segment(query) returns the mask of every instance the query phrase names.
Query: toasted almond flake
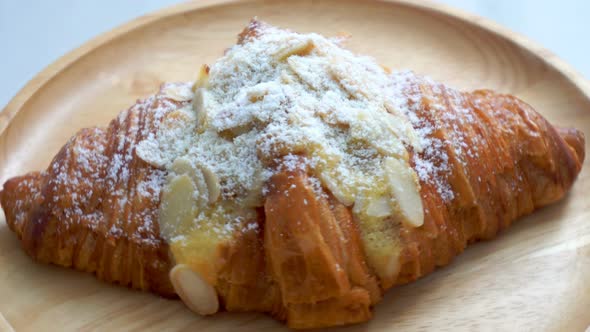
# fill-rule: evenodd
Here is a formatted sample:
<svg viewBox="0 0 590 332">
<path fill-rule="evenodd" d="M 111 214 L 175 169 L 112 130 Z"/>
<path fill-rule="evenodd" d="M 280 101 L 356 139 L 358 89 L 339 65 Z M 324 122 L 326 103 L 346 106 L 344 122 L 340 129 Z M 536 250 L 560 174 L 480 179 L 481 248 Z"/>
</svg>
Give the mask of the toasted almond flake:
<svg viewBox="0 0 590 332">
<path fill-rule="evenodd" d="M 206 128 L 209 122 L 210 115 L 209 113 L 213 107 L 211 104 L 211 98 L 208 91 L 204 88 L 200 88 L 196 90 L 193 101 L 193 109 L 196 115 L 196 128 L 199 133 L 202 133 Z"/>
<path fill-rule="evenodd" d="M 384 217 L 391 215 L 392 209 L 390 199 L 387 197 L 382 196 L 375 199 L 371 200 L 366 208 L 366 212 L 368 216 L 375 217 L 379 218 Z"/>
<path fill-rule="evenodd" d="M 343 190 L 342 191 L 342 186 L 337 183 L 335 179 L 328 174 L 328 172 L 323 172 L 325 173 L 320 174 L 320 179 L 323 185 L 325 185 L 327 188 L 338 201 L 347 206 L 350 206 L 354 204 L 355 200 L 353 196 Z"/>
<path fill-rule="evenodd" d="M 277 52 L 274 55 L 277 60 L 282 61 L 291 56 L 294 55 L 304 56 L 310 53 L 314 46 L 313 40 L 310 39 L 306 40 L 296 39 L 294 43 L 286 43 L 286 47 L 281 49 Z"/>
<path fill-rule="evenodd" d="M 193 94 L 191 90 L 187 85 L 183 84 L 166 84 L 162 89 L 162 93 L 164 97 L 169 98 L 175 101 L 184 102 L 192 100 Z"/>
<path fill-rule="evenodd" d="M 388 258 L 388 264 L 387 264 L 382 277 L 385 276 L 391 280 L 395 280 L 397 277 L 401 269 L 401 265 L 399 260 L 400 256 L 396 254 L 391 254 Z"/>
<path fill-rule="evenodd" d="M 168 239 L 178 235 L 179 232 L 183 232 L 191 229 L 198 210 L 195 204 L 194 195 L 196 188 L 190 177 L 184 173 L 183 175 L 173 176 L 163 192 L 160 207 L 160 226 L 163 237 Z"/>
<path fill-rule="evenodd" d="M 206 184 L 207 184 L 209 201 L 210 204 L 215 203 L 219 199 L 221 191 L 220 190 L 219 180 L 216 174 L 206 165 L 202 164 L 197 165 L 201 171 L 204 177 Z"/>
<path fill-rule="evenodd" d="M 209 71 L 210 69 L 208 65 L 205 64 L 201 66 L 197 79 L 193 85 L 192 87 L 192 91 L 195 92 L 199 89 L 202 88 L 207 88 L 209 85 Z"/>
<path fill-rule="evenodd" d="M 384 163 L 386 171 L 385 174 L 390 189 L 393 194 L 395 201 L 395 206 L 403 216 L 403 220 L 410 225 L 414 227 L 421 227 L 424 221 L 422 202 L 419 191 L 419 186 L 413 172 L 399 160 L 394 158 L 387 158 Z"/>
<path fill-rule="evenodd" d="M 206 203 L 208 203 L 209 198 L 209 190 L 202 172 L 201 169 L 196 167 L 192 165 L 190 160 L 186 157 L 180 157 L 175 159 L 171 166 L 171 170 L 178 175 L 186 174 L 190 177 L 193 183 L 196 187 L 193 196 L 199 197 L 197 199 L 199 207 L 203 208 Z"/>
<path fill-rule="evenodd" d="M 188 308 L 201 315 L 211 315 L 216 313 L 219 309 L 219 302 L 217 294 L 214 288 L 209 284 L 196 272 L 191 269 L 188 265 L 182 264 L 177 264 L 172 269 L 169 274 L 170 279 L 176 292 Z"/>
</svg>

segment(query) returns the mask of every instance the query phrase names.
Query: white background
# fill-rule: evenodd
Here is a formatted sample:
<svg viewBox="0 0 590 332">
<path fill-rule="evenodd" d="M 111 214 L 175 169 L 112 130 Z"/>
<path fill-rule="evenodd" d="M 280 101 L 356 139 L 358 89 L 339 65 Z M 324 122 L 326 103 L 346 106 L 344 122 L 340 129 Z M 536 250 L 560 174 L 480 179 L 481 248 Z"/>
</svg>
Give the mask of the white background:
<svg viewBox="0 0 590 332">
<path fill-rule="evenodd" d="M 86 41 L 131 19 L 170 5 L 181 2 L 181 0 L 0 0 L 0 109 L 38 72 L 64 54 L 82 44 Z M 486 17 L 526 36 L 549 49 L 571 64 L 587 78 L 590 78 L 590 1 L 582 0 L 438 0 L 456 7 Z"/>
</svg>

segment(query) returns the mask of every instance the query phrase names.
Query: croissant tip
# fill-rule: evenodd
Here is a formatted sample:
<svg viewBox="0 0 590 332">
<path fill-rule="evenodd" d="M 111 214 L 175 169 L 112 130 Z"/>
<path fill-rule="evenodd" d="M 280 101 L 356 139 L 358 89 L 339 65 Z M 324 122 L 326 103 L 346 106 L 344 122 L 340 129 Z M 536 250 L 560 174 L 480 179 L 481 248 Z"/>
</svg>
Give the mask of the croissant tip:
<svg viewBox="0 0 590 332">
<path fill-rule="evenodd" d="M 3 184 L 3 187 L 1 191 L 0 189 L 0 209 L 1 213 L 0 213 L 3 217 L 5 222 L 10 229 L 14 231 L 13 222 L 11 222 L 12 218 L 8 218 L 7 214 L 9 206 L 10 200 L 8 196 L 10 191 L 10 188 L 7 192 L 6 188 L 9 183 L 10 179 Z"/>
<path fill-rule="evenodd" d="M 585 136 L 583 132 L 575 128 L 557 128 L 558 133 L 575 153 L 580 165 L 582 164 L 585 158 Z"/>
</svg>

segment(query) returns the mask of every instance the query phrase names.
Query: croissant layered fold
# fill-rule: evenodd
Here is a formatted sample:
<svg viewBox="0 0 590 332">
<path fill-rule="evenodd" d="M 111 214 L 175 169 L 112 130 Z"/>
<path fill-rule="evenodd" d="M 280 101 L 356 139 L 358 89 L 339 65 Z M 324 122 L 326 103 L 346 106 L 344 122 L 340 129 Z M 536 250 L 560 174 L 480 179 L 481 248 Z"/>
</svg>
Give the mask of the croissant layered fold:
<svg viewBox="0 0 590 332">
<path fill-rule="evenodd" d="M 106 129 L 98 128 L 83 129 L 73 136 L 54 158 L 46 171 L 30 173 L 24 176 L 12 178 L 5 182 L 0 200 L 8 225 L 21 240 L 24 250 L 36 260 L 95 273 L 99 279 L 143 290 L 148 290 L 167 297 L 176 296 L 167 274 L 171 267 L 167 244 L 160 238 L 158 224 L 159 188 L 149 188 L 158 190 L 157 195 L 142 195 L 138 189 L 160 171 L 143 162 L 134 153 L 135 145 L 157 129 L 161 119 L 156 111 L 165 103 L 178 104 L 174 101 L 157 98 L 146 104 L 139 104 L 119 115 Z"/>
<path fill-rule="evenodd" d="M 446 153 L 428 156 L 433 165 L 448 164 L 449 173 L 439 175 L 449 186 L 451 197 L 430 181 L 420 181 L 425 224 L 415 228 L 388 218 L 383 222 L 400 252 L 392 263 L 397 271 L 391 278 L 379 278 L 367 260 L 359 226 L 350 210 L 324 189 L 320 192 L 312 187 L 305 169 L 277 172 L 269 181 L 264 207 L 259 209 L 257 227 L 236 233 L 230 243 L 219 248 L 221 264 L 213 283 L 222 307 L 229 311 L 250 311 L 267 312 L 296 328 L 312 328 L 362 322 L 371 318 L 371 307 L 378 302 L 387 288 L 415 280 L 448 263 L 470 243 L 492 238 L 519 217 L 562 198 L 579 174 L 584 157 L 584 135 L 576 129 L 555 128 L 528 105 L 514 97 L 485 90 L 460 94 L 441 85 L 423 81 L 408 85 L 406 102 L 414 111 L 421 125 L 433 128 L 428 135 L 439 142 Z M 157 131 L 165 114 L 188 102 L 179 102 L 160 94 L 125 111 L 105 129 L 97 128 L 80 130 L 58 153 L 46 171 L 30 173 L 7 181 L 0 196 L 8 225 L 18 236 L 26 252 L 36 260 L 94 273 L 99 279 L 171 297 L 176 296 L 168 275 L 174 264 L 166 242 L 160 237 L 158 224 L 160 193 L 166 173 L 142 161 L 133 151 L 137 143 Z M 418 157 L 426 151 L 410 151 L 411 155 Z M 418 93 L 422 98 L 410 98 Z M 461 135 L 459 146 L 456 135 Z"/>
</svg>

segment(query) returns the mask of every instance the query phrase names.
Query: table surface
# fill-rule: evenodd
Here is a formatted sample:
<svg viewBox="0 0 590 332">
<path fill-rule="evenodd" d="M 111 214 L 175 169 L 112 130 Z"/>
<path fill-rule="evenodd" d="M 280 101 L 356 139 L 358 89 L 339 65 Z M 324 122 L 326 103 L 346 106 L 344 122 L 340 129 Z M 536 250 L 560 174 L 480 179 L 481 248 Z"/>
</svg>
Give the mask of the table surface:
<svg viewBox="0 0 590 332">
<path fill-rule="evenodd" d="M 136 0 L 132 1 L 104 0 L 79 1 L 75 0 L 0 0 L 0 39 L 2 43 L 2 50 L 0 54 L 0 110 L 37 73 L 64 54 L 96 36 L 132 19 L 170 5 L 182 2 L 181 0 Z M 586 15 L 590 10 L 590 1 L 574 0 L 438 0 L 444 3 L 493 20 L 527 37 L 555 53 L 569 63 L 585 77 L 590 79 L 590 45 L 586 37 L 590 32 L 590 21 Z"/>
</svg>

